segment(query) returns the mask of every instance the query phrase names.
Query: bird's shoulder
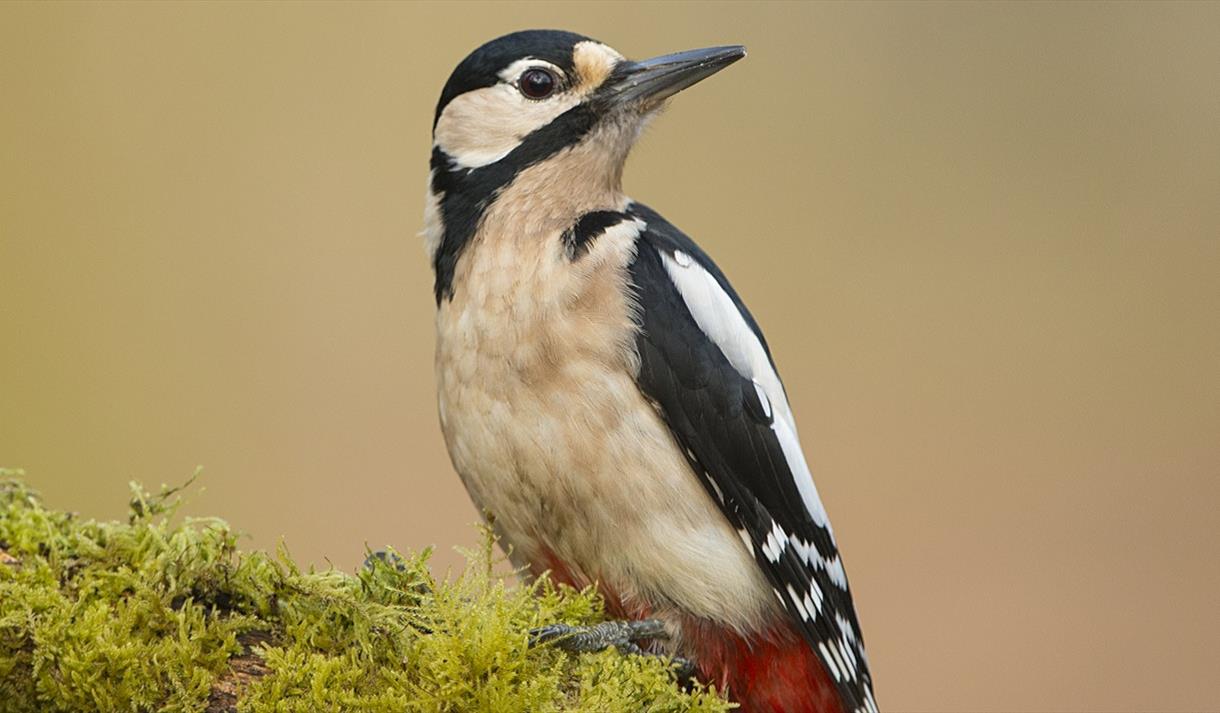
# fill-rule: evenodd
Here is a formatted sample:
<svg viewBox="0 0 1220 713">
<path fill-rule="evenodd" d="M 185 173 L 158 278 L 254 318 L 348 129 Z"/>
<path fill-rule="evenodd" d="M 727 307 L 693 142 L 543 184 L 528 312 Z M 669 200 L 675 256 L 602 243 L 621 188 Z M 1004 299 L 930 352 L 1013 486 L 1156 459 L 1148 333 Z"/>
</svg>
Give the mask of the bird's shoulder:
<svg viewBox="0 0 1220 713">
<path fill-rule="evenodd" d="M 688 259 L 714 280 L 741 316 L 752 334 L 760 341 L 770 360 L 770 349 L 763 333 L 751 312 L 721 269 L 696 241 L 649 206 L 636 202 L 630 202 L 623 213 L 640 221 L 644 224 L 640 234 L 640 247 L 643 251 L 678 257 L 684 261 Z"/>
</svg>

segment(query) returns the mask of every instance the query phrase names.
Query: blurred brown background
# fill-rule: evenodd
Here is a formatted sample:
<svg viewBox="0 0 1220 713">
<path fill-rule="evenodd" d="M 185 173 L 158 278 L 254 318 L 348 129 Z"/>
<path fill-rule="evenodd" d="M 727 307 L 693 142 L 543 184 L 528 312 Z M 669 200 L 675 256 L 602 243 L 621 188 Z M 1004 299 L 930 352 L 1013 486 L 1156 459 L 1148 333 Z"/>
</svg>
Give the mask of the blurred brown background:
<svg viewBox="0 0 1220 713">
<path fill-rule="evenodd" d="M 450 69 L 478 43 L 532 25 L 578 29 L 637 57 L 718 43 L 744 42 L 751 57 L 677 99 L 629 162 L 626 187 L 699 239 L 729 272 L 769 334 L 849 566 L 883 706 L 892 711 L 1175 711 L 1220 709 L 1220 604 L 1220 4 L 573 5 L 1 4 L 0 19 L 0 463 L 22 467 L 51 504 L 102 518 L 124 513 L 127 479 L 178 483 L 204 463 L 204 492 L 193 495 L 190 513 L 223 515 L 264 548 L 283 538 L 301 560 L 354 568 L 366 543 L 411 549 L 435 542 L 441 569 L 458 563 L 452 545 L 473 543 L 475 514 L 448 462 L 437 427 L 432 374 L 431 275 L 418 237 L 433 105 Z"/>
</svg>

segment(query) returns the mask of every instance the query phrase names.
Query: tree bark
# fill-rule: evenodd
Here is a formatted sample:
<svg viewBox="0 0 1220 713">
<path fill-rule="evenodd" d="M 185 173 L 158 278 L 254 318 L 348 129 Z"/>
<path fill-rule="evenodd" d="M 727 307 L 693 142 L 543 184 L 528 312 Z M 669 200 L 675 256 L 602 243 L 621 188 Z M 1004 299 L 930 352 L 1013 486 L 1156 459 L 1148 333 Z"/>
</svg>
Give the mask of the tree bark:
<svg viewBox="0 0 1220 713">
<path fill-rule="evenodd" d="M 250 632 L 239 637 L 238 641 L 243 647 L 242 654 L 230 658 L 229 669 L 213 683 L 205 713 L 237 713 L 237 703 L 242 692 L 251 682 L 270 672 L 262 658 L 254 649 L 258 646 L 269 641 L 271 637 L 265 632 Z"/>
</svg>

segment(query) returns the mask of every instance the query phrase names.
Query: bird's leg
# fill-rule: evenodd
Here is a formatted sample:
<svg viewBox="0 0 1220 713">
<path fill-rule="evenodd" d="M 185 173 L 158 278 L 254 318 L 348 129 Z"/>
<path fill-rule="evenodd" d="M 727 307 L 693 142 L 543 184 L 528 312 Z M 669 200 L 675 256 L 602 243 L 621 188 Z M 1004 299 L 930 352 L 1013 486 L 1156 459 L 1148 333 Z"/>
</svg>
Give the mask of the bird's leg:
<svg viewBox="0 0 1220 713">
<path fill-rule="evenodd" d="M 530 630 L 529 643 L 531 647 L 550 644 L 570 653 L 591 653 L 614 647 L 622 653 L 645 656 L 660 656 L 671 660 L 676 666 L 675 673 L 679 681 L 686 681 L 694 677 L 695 667 L 691 661 L 681 657 L 673 657 L 646 651 L 637 644 L 637 640 L 667 638 L 668 634 L 662 621 L 655 619 L 609 621 L 585 626 L 556 623 Z"/>
<path fill-rule="evenodd" d="M 587 626 L 571 625 L 556 623 L 534 629 L 530 632 L 530 646 L 552 643 L 559 648 L 572 653 L 586 653 L 600 651 L 611 646 L 621 649 L 628 647 L 640 648 L 634 642 L 641 639 L 666 638 L 667 635 L 662 621 L 654 619 L 632 620 L 609 621 Z"/>
</svg>

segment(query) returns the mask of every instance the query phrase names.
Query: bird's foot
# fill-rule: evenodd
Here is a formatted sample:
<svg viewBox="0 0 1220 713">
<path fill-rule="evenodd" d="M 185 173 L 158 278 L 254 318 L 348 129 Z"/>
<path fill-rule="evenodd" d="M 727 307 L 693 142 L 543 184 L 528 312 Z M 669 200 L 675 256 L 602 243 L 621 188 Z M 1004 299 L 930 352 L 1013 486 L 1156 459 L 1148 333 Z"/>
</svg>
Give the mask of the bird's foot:
<svg viewBox="0 0 1220 713">
<path fill-rule="evenodd" d="M 556 623 L 530 630 L 529 643 L 531 647 L 550 644 L 570 653 L 590 653 L 613 647 L 625 654 L 660 657 L 670 660 L 675 666 L 675 674 L 679 681 L 687 681 L 694 677 L 695 667 L 691 661 L 681 657 L 673 657 L 644 650 L 637 642 L 641 640 L 668 638 L 668 634 L 662 621 L 654 619 L 609 621 L 585 626 Z"/>
<path fill-rule="evenodd" d="M 563 650 L 573 653 L 586 653 L 599 651 L 612 646 L 633 653 L 640 648 L 635 642 L 642 639 L 666 638 L 667 635 L 662 621 L 654 619 L 610 621 L 585 626 L 557 623 L 533 629 L 530 633 L 530 646 L 553 644 Z"/>
</svg>

